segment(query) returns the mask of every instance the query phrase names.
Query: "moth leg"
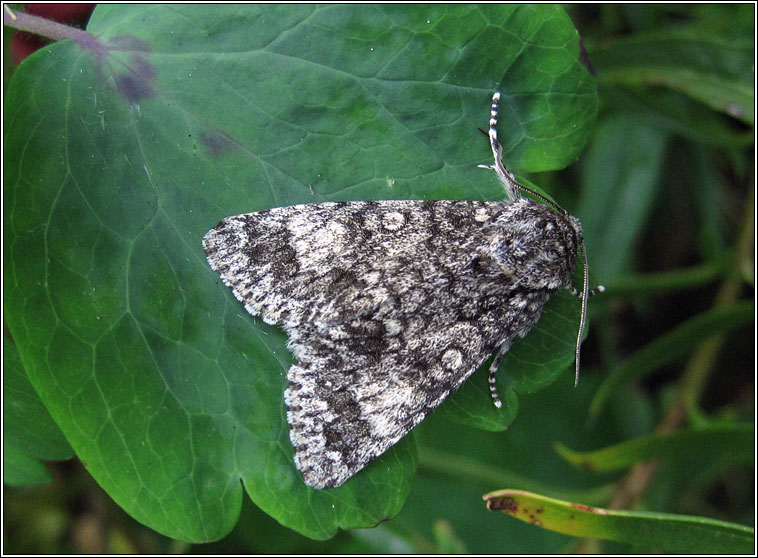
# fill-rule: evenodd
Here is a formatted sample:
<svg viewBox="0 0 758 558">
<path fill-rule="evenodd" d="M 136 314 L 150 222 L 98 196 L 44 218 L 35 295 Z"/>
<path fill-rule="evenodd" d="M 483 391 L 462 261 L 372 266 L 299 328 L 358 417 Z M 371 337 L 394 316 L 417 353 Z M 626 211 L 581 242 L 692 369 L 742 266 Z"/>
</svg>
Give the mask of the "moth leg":
<svg viewBox="0 0 758 558">
<path fill-rule="evenodd" d="M 496 382 L 496 373 L 503 358 L 510 348 L 510 342 L 505 342 L 500 348 L 494 358 L 489 368 L 489 375 L 488 379 L 491 396 L 494 404 L 497 408 L 502 408 L 502 402 L 499 397 Z"/>
<path fill-rule="evenodd" d="M 521 198 L 520 192 L 526 192 L 540 199 L 560 212 L 565 215 L 566 211 L 561 208 L 555 203 L 536 191 L 519 183 L 511 172 L 507 170 L 502 160 L 502 146 L 499 142 L 497 134 L 497 120 L 499 102 L 501 97 L 500 91 L 493 93 L 488 134 L 494 159 L 494 164 L 490 165 L 478 165 L 478 167 L 495 171 L 495 172 L 505 191 L 510 201 L 515 201 Z"/>
<path fill-rule="evenodd" d="M 597 294 L 605 292 L 605 288 L 603 285 L 599 285 L 596 287 L 588 291 L 588 296 L 593 296 Z M 580 298 L 583 296 L 581 291 L 577 290 L 572 284 L 568 289 L 571 294 Z"/>
<path fill-rule="evenodd" d="M 482 168 L 494 170 L 498 178 L 502 184 L 506 192 L 507 196 L 512 202 L 520 198 L 520 190 L 525 188 L 517 182 L 513 174 L 508 171 L 502 161 L 502 147 L 498 140 L 497 133 L 497 122 L 498 106 L 500 98 L 500 92 L 494 92 L 492 99 L 491 115 L 489 122 L 489 137 L 494 159 L 494 165 L 478 165 Z"/>
</svg>

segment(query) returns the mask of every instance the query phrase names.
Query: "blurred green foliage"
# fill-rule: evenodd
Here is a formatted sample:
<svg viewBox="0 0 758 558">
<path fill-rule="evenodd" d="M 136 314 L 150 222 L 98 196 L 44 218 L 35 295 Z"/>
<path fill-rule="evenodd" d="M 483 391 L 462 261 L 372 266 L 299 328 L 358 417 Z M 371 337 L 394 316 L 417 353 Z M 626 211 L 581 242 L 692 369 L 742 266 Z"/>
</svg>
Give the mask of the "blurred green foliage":
<svg viewBox="0 0 758 558">
<path fill-rule="evenodd" d="M 78 462 L 51 463 L 54 483 L 40 487 L 5 488 L 5 551 L 15 553 L 73 552 L 310 553 L 470 552 L 477 553 L 627 552 L 629 546 L 586 542 L 528 525 L 486 510 L 480 495 L 502 488 L 518 488 L 592 505 L 702 516 L 751 525 L 754 517 L 754 466 L 715 452 L 710 447 L 670 449 L 669 459 L 632 473 L 599 473 L 573 467 L 552 448 L 555 442 L 577 451 L 589 451 L 659 433 L 749 423 L 754 415 L 754 328 L 712 320 L 712 335 L 689 345 L 672 332 L 683 324 L 718 315 L 743 315 L 754 296 L 754 151 L 753 106 L 754 4 L 686 5 L 596 4 L 567 6 L 596 74 L 600 104 L 594 139 L 575 163 L 562 171 L 529 176 L 583 223 L 592 279 L 607 286 L 607 292 L 591 300 L 589 336 L 584 346 L 582 379 L 575 390 L 569 373 L 544 390 L 519 399 L 519 414 L 506 433 L 480 431 L 451 420 L 445 413 L 434 413 L 417 429 L 418 471 L 410 496 L 399 515 L 373 529 L 342 531 L 330 540 L 316 542 L 284 527 L 243 498 L 241 515 L 230 535 L 209 545 L 191 545 L 168 539 L 137 523 L 112 502 Z M 609 374 L 634 358 L 644 361 L 644 371 L 621 380 Z M 605 403 L 589 422 L 589 412 L 598 393 L 604 393 Z M 5 368 L 18 367 L 18 357 L 6 349 Z M 652 551 L 641 540 L 632 552 Z M 58 457 L 68 449 L 56 439 Z M 654 450 L 642 444 L 640 458 Z M 743 438 L 713 444 L 721 448 Z"/>
</svg>

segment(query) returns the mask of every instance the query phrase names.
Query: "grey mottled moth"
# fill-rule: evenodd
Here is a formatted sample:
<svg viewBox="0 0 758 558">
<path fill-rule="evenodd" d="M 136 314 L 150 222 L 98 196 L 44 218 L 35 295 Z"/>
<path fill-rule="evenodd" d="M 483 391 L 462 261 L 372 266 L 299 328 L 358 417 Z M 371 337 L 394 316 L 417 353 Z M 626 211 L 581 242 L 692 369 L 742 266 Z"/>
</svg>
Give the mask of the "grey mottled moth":
<svg viewBox="0 0 758 558">
<path fill-rule="evenodd" d="M 494 405 L 501 406 L 494 378 L 499 362 L 517 337 L 523 337 L 537 322 L 550 293 L 567 286 L 583 300 L 576 350 L 576 376 L 588 294 L 586 260 L 580 222 L 554 203 L 518 183 L 503 164 L 496 130 L 499 93 L 494 93 L 488 132 L 495 163 L 483 167 L 494 170 L 506 191 L 508 201 L 372 201 L 297 205 L 228 217 L 207 233 L 203 242 L 208 262 L 250 314 L 284 328 L 297 363 L 289 368 L 285 400 L 295 463 L 307 484 L 317 488 L 338 487 L 403 437 L 493 354 L 497 353 L 490 367 L 489 383 Z M 579 252 L 583 259 L 584 283 L 581 293 L 569 286 Z M 521 196 L 522 190 L 539 198 L 542 203 Z"/>
</svg>

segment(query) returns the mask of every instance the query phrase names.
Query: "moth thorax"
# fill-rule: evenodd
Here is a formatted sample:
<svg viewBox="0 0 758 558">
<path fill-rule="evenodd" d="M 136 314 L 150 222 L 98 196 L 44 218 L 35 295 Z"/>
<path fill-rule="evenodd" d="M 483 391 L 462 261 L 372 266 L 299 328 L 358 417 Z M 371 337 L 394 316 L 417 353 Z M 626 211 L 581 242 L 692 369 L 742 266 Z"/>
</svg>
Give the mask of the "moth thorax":
<svg viewBox="0 0 758 558">
<path fill-rule="evenodd" d="M 497 264 L 515 280 L 518 287 L 530 290 L 557 290 L 570 284 L 570 276 L 575 266 L 581 229 L 578 221 L 570 215 L 559 213 L 547 206 L 529 199 L 523 198 L 508 205 L 491 226 L 490 231 L 491 237 L 489 246 L 490 254 Z"/>
</svg>

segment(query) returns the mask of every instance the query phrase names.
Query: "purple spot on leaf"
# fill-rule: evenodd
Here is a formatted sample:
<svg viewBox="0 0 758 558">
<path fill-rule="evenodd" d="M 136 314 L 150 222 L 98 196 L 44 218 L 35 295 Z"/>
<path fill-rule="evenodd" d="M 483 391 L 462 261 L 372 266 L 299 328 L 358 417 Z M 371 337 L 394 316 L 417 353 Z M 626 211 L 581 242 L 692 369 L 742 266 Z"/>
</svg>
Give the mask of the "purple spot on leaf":
<svg viewBox="0 0 758 558">
<path fill-rule="evenodd" d="M 154 86 L 154 82 L 157 71 L 147 60 L 145 56 L 141 54 L 134 54 L 130 57 L 126 72 L 114 75 L 114 78 L 118 89 L 124 99 L 130 104 L 135 104 L 144 99 L 156 97 L 156 93 Z"/>
<path fill-rule="evenodd" d="M 220 156 L 234 149 L 235 145 L 233 141 L 223 134 L 212 132 L 207 132 L 200 135 L 201 141 L 207 150 L 214 156 Z"/>
<path fill-rule="evenodd" d="M 142 100 L 155 97 L 157 93 L 155 86 L 157 70 L 148 60 L 150 49 L 148 43 L 135 37 L 124 35 L 114 37 L 103 43 L 99 38 L 90 35 L 91 39 L 76 42 L 82 47 L 94 53 L 100 63 L 98 67 L 102 70 L 104 66 L 109 68 L 118 91 L 128 104 L 137 104 Z M 130 53 L 127 63 L 117 59 L 111 55 L 111 51 L 120 51 Z"/>
</svg>

